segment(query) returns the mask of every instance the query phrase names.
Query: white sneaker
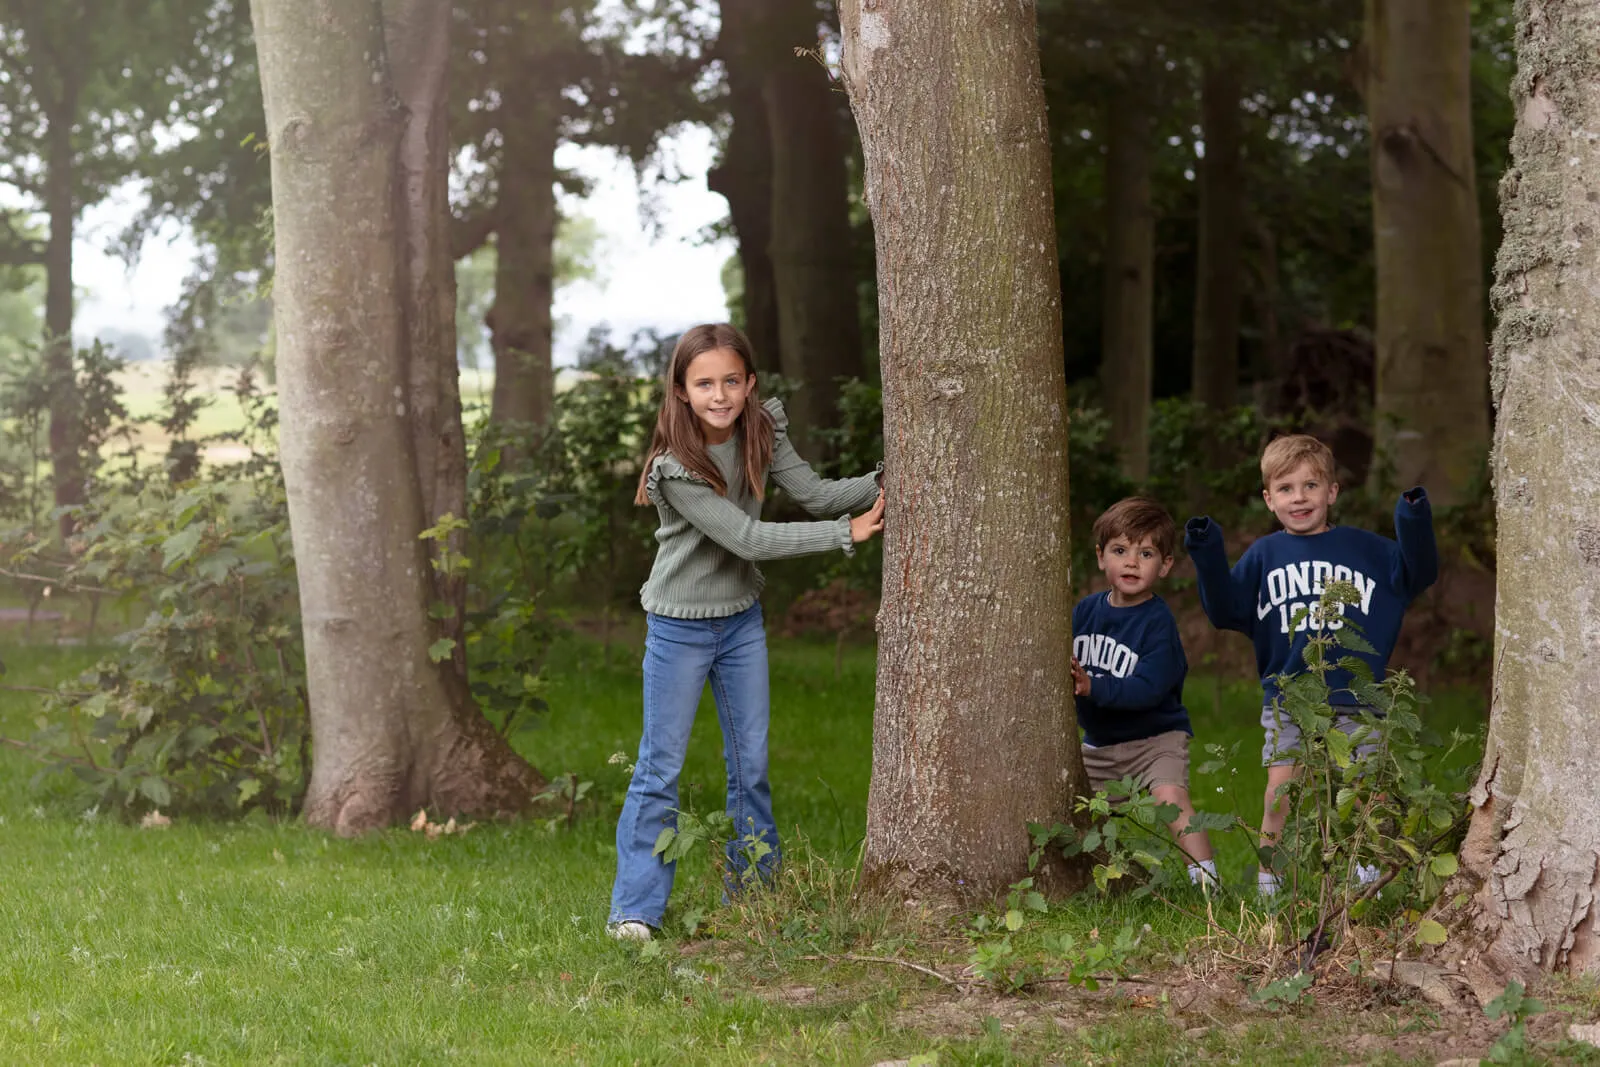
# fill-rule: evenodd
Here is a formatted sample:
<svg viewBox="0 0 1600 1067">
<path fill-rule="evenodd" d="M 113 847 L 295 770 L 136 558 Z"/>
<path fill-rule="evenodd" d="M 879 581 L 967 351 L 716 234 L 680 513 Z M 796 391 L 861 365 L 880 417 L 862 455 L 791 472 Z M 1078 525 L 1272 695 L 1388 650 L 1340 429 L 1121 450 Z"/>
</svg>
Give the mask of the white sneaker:
<svg viewBox="0 0 1600 1067">
<path fill-rule="evenodd" d="M 1357 880 L 1360 885 L 1370 885 L 1378 880 L 1381 870 L 1375 865 L 1365 865 L 1357 864 L 1355 869 Z"/>
<path fill-rule="evenodd" d="M 642 922 L 634 921 L 626 921 L 608 926 L 607 931 L 608 935 L 617 941 L 651 941 L 653 935 L 650 927 Z"/>
<path fill-rule="evenodd" d="M 1268 872 L 1258 872 L 1258 896 L 1263 899 L 1268 899 L 1276 896 L 1279 886 L 1279 881 L 1275 874 Z"/>
</svg>

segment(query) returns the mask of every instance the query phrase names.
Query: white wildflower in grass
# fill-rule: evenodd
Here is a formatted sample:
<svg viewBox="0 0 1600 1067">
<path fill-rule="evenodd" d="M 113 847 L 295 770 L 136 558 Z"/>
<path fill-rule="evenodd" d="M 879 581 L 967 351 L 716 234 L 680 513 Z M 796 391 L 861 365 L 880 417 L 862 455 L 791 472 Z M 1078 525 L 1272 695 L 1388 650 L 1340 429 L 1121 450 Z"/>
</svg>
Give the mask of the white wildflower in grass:
<svg viewBox="0 0 1600 1067">
<path fill-rule="evenodd" d="M 617 751 L 609 756 L 607 762 L 611 765 L 619 765 L 627 762 L 627 756 L 625 752 Z"/>
</svg>

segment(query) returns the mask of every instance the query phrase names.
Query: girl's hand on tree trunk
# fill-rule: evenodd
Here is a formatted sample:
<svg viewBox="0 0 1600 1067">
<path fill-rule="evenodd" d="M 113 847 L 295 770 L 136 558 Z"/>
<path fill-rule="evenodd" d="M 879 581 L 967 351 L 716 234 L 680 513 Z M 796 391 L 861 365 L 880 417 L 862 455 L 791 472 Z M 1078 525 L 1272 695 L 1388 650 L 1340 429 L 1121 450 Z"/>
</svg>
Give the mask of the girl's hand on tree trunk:
<svg viewBox="0 0 1600 1067">
<path fill-rule="evenodd" d="M 854 543 L 864 542 L 883 530 L 885 499 L 881 489 L 877 499 L 868 511 L 850 520 L 851 537 Z"/>
</svg>

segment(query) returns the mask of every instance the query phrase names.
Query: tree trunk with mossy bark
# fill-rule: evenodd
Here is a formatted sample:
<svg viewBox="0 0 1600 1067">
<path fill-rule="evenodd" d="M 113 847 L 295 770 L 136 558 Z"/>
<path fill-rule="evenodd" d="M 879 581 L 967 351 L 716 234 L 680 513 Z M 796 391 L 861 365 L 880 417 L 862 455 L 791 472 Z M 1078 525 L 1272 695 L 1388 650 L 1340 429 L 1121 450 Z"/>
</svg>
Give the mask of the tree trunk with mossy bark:
<svg viewBox="0 0 1600 1067">
<path fill-rule="evenodd" d="M 1147 104 L 1130 89 L 1115 90 L 1107 108 L 1106 207 L 1107 234 L 1104 264 L 1104 304 L 1101 379 L 1112 444 L 1118 449 L 1122 471 L 1129 479 L 1140 483 L 1147 477 L 1149 462 L 1149 422 L 1153 391 L 1154 217 L 1151 190 L 1151 128 Z"/>
<path fill-rule="evenodd" d="M 425 806 L 435 813 L 499 814 L 522 810 L 544 782 L 511 750 L 470 702 L 456 662 L 429 656 L 443 631 L 428 616 L 440 594 L 420 532 L 444 510 L 463 505 L 464 468 L 452 347 L 444 340 L 455 298 L 445 239 L 443 103 L 449 9 L 414 0 L 330 7 L 314 0 L 257 0 L 252 9 L 270 141 L 277 265 L 274 294 L 283 464 L 300 587 L 314 746 L 313 770 L 304 809 L 308 821 L 346 835 L 390 824 Z"/>
<path fill-rule="evenodd" d="M 1472 144 L 1470 0 L 1366 0 L 1366 93 L 1371 137 L 1374 243 L 1377 282 L 1375 427 L 1377 447 L 1391 459 L 1401 487 L 1425 483 L 1436 505 L 1462 504 L 1480 476 L 1489 448 L 1488 357 L 1483 338 L 1481 235 Z"/>
<path fill-rule="evenodd" d="M 799 385 L 789 400 L 790 434 L 804 452 L 817 453 L 811 431 L 838 425 L 839 378 L 861 377 L 863 369 L 856 262 L 852 247 L 845 141 L 837 99 L 826 68 L 814 57 L 796 55 L 796 48 L 817 48 L 818 13 L 814 0 L 781 0 L 771 18 L 769 60 L 762 90 L 770 139 L 772 169 L 770 251 L 778 310 L 782 374 Z"/>
<path fill-rule="evenodd" d="M 1192 387 L 1194 399 L 1215 410 L 1231 409 L 1238 401 L 1240 314 L 1242 285 L 1243 201 L 1242 137 L 1240 107 L 1241 91 L 1239 77 L 1227 56 L 1209 64 L 1203 74 L 1201 97 L 1204 155 L 1197 167 L 1200 198 Z"/>
<path fill-rule="evenodd" d="M 1488 745 L 1462 853 L 1462 879 L 1444 893 L 1447 902 L 1469 893 L 1443 952 L 1462 963 L 1480 996 L 1496 994 L 1507 979 L 1551 972 L 1579 975 L 1600 972 L 1597 896 L 1600 886 L 1600 750 L 1592 742 L 1594 714 L 1600 706 L 1600 482 L 1582 475 L 1600 463 L 1600 359 L 1592 340 L 1600 325 L 1600 145 L 1589 131 L 1600 129 L 1600 85 L 1593 76 L 1600 51 L 1600 9 L 1591 4 L 1519 2 L 1512 165 L 1500 188 L 1505 236 L 1499 253 L 1493 299 L 1497 320 L 1492 381 L 1497 412 L 1493 468 L 1497 516 L 1497 581 L 1495 670 Z"/>
<path fill-rule="evenodd" d="M 502 141 L 502 161 L 497 204 L 495 295 L 488 319 L 496 363 L 490 418 L 497 425 L 513 425 L 535 433 L 544 432 L 552 419 L 554 400 L 553 340 L 554 248 L 557 219 L 555 154 L 559 132 L 559 86 L 547 84 L 548 57 L 541 55 L 543 42 L 551 36 L 553 15 L 541 5 L 514 4 L 506 7 L 504 26 L 491 47 L 497 85 L 502 93 L 499 128 Z"/>
<path fill-rule="evenodd" d="M 720 0 L 721 27 L 716 50 L 725 67 L 729 90 L 727 106 L 732 123 L 721 161 L 708 175 L 708 187 L 726 199 L 738 244 L 738 255 L 743 277 L 744 330 L 754 349 L 759 371 L 781 372 L 778 302 L 770 252 L 772 217 L 772 147 L 761 85 L 767 65 L 760 48 L 769 15 L 768 0 Z"/>
<path fill-rule="evenodd" d="M 995 894 L 1028 874 L 1029 822 L 1064 822 L 1085 783 L 1072 708 L 1066 397 L 1048 135 L 1032 4 L 969 0 L 847 0 L 841 7 L 844 71 L 864 150 L 867 198 L 876 232 L 888 495 L 873 762 L 863 880 L 871 891 L 930 904 Z"/>
</svg>

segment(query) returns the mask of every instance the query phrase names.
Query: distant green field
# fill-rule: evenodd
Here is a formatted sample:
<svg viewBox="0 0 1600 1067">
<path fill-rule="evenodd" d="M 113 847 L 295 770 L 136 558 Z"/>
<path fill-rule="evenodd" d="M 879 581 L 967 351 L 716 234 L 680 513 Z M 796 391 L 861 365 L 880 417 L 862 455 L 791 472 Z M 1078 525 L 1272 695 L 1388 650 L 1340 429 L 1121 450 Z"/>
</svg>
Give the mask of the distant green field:
<svg viewBox="0 0 1600 1067">
<path fill-rule="evenodd" d="M 156 457 L 166 452 L 170 439 L 159 423 L 165 403 L 164 390 L 169 380 L 170 364 L 165 361 L 151 361 L 128 365 L 117 377 L 124 404 L 131 418 L 139 421 L 135 428 L 134 439 L 142 458 Z M 237 431 L 244 426 L 245 416 L 234 390 L 239 371 L 231 368 L 201 368 L 194 373 L 196 392 L 208 400 L 191 431 L 192 436 L 206 438 Z M 462 369 L 460 379 L 463 404 L 471 418 L 472 409 L 486 406 L 493 391 L 493 372 Z M 242 449 L 227 442 L 215 442 L 206 448 L 207 458 L 217 462 L 240 458 Z M 255 386 L 271 394 L 273 389 L 258 374 Z"/>
</svg>

